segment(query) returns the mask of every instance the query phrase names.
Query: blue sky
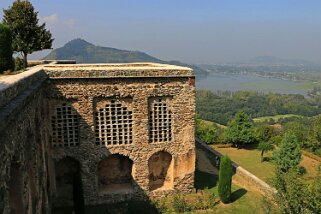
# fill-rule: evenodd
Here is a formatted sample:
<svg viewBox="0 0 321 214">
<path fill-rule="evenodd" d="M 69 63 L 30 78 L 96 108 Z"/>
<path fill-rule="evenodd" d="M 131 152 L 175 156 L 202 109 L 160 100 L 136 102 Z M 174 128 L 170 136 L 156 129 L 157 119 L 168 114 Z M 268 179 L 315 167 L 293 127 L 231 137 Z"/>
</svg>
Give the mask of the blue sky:
<svg viewBox="0 0 321 214">
<path fill-rule="evenodd" d="M 30 0 L 40 15 L 40 21 L 46 21 L 48 27 L 52 32 L 55 39 L 54 48 L 59 47 L 72 39 L 81 37 L 94 44 L 124 49 L 144 51 L 156 57 L 167 60 L 178 60 L 194 63 L 209 63 L 241 61 L 250 59 L 257 56 L 270 55 L 286 58 L 301 58 L 321 63 L 321 0 L 193 0 L 156 0 L 116 0 L 112 1 L 104 0 L 54 0 Z M 12 4 L 12 0 L 1 0 L 0 8 L 6 8 Z"/>
</svg>

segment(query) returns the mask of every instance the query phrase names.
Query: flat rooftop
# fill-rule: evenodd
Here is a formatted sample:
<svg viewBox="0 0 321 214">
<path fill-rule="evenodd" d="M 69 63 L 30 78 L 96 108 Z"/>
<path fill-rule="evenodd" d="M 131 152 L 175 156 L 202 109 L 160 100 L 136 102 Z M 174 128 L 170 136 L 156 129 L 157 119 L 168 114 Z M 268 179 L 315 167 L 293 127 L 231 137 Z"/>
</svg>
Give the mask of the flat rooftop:
<svg viewBox="0 0 321 214">
<path fill-rule="evenodd" d="M 61 63 L 74 63 L 74 61 L 52 61 L 48 62 L 42 61 L 35 61 L 34 63 L 36 66 L 29 68 L 25 71 L 12 75 L 0 75 L 0 107 L 5 105 L 9 100 L 16 96 L 30 86 L 43 80 L 48 78 L 51 79 L 93 79 L 116 78 L 166 78 L 183 77 L 194 78 L 194 74 L 192 68 L 166 64 L 144 62 L 134 63 L 104 64 L 58 64 Z M 45 63 L 51 63 L 49 64 L 43 64 Z"/>
<path fill-rule="evenodd" d="M 107 78 L 118 77 L 116 78 L 125 77 L 158 77 L 163 76 L 163 77 L 186 76 L 194 76 L 192 69 L 185 67 L 173 65 L 156 63 L 120 63 L 118 64 L 49 64 L 43 66 L 43 70 L 48 74 L 49 78 Z"/>
</svg>

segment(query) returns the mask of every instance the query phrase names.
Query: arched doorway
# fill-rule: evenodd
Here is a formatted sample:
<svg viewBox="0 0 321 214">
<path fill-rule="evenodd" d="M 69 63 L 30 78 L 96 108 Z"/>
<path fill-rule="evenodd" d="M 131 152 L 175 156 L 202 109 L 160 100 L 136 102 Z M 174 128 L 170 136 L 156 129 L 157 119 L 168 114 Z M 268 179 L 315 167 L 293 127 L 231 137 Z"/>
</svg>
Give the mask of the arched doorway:
<svg viewBox="0 0 321 214">
<path fill-rule="evenodd" d="M 98 168 L 98 178 L 99 192 L 103 193 L 114 192 L 120 193 L 125 192 L 131 191 L 133 188 L 133 179 L 132 175 L 133 161 L 129 159 L 129 157 L 117 154 L 113 154 L 105 158 L 99 163 Z"/>
<path fill-rule="evenodd" d="M 9 200 L 10 210 L 12 214 L 17 214 L 24 213 L 23 194 L 22 196 L 23 188 L 22 172 L 21 165 L 16 161 L 12 161 L 10 171 L 9 191 Z"/>
<path fill-rule="evenodd" d="M 154 154 L 150 157 L 148 161 L 149 175 L 149 189 L 152 191 L 158 189 L 171 189 L 173 185 L 173 174 L 172 157 L 170 153 L 163 151 L 161 151 Z"/>
<path fill-rule="evenodd" d="M 81 176 L 80 165 L 78 161 L 69 157 L 67 157 L 55 163 L 56 183 L 56 191 L 57 199 L 61 202 L 65 202 L 65 205 L 73 205 L 75 211 L 80 210 L 75 213 L 81 213 L 84 208 L 84 198 L 83 193 Z"/>
</svg>

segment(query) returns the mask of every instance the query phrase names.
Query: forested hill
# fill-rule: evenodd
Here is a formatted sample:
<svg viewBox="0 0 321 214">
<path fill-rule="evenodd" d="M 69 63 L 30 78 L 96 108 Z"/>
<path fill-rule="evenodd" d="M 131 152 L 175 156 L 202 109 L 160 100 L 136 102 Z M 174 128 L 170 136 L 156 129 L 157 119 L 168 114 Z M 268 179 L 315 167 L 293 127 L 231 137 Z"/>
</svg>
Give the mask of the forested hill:
<svg viewBox="0 0 321 214">
<path fill-rule="evenodd" d="M 242 91 L 234 92 L 216 92 L 216 93 L 209 91 L 197 91 L 196 104 L 197 112 L 200 116 L 203 119 L 215 122 L 225 125 L 234 117 L 237 112 L 242 111 L 254 118 L 266 116 L 270 116 L 288 114 L 293 114 L 301 116 L 314 116 L 321 113 L 321 103 L 316 100 L 306 98 L 302 95 L 294 95 L 290 94 L 286 95 L 276 94 L 265 94 L 257 92 Z"/>
<path fill-rule="evenodd" d="M 177 65 L 181 65 L 190 67 L 194 69 L 195 75 L 199 76 L 205 76 L 209 73 L 202 69 L 197 66 L 183 63 L 176 61 L 167 62 L 151 56 L 143 52 L 137 51 L 121 50 L 113 48 L 97 46 L 86 41 L 82 39 L 74 39 L 66 44 L 62 47 L 54 50 L 45 57 L 43 58 L 46 60 L 76 60 L 77 63 L 119 63 L 142 62 L 147 62 L 168 63 Z"/>
</svg>

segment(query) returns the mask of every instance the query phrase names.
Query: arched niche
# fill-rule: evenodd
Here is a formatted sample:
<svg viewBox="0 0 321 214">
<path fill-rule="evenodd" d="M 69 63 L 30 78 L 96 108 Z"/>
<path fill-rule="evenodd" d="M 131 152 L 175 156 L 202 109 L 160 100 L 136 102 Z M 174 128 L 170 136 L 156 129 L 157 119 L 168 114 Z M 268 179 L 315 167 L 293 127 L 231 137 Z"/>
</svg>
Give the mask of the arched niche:
<svg viewBox="0 0 321 214">
<path fill-rule="evenodd" d="M 149 188 L 151 191 L 161 189 L 171 189 L 173 186 L 173 166 L 172 155 L 167 152 L 163 151 L 161 151 L 154 154 L 150 157 L 148 161 L 149 177 Z"/>
<path fill-rule="evenodd" d="M 133 190 L 133 179 L 132 175 L 133 165 L 133 161 L 129 157 L 118 154 L 114 154 L 107 157 L 100 161 L 98 165 L 98 184 L 99 192 L 104 193 L 110 193 L 108 192 L 117 193 L 124 193 Z"/>
</svg>

